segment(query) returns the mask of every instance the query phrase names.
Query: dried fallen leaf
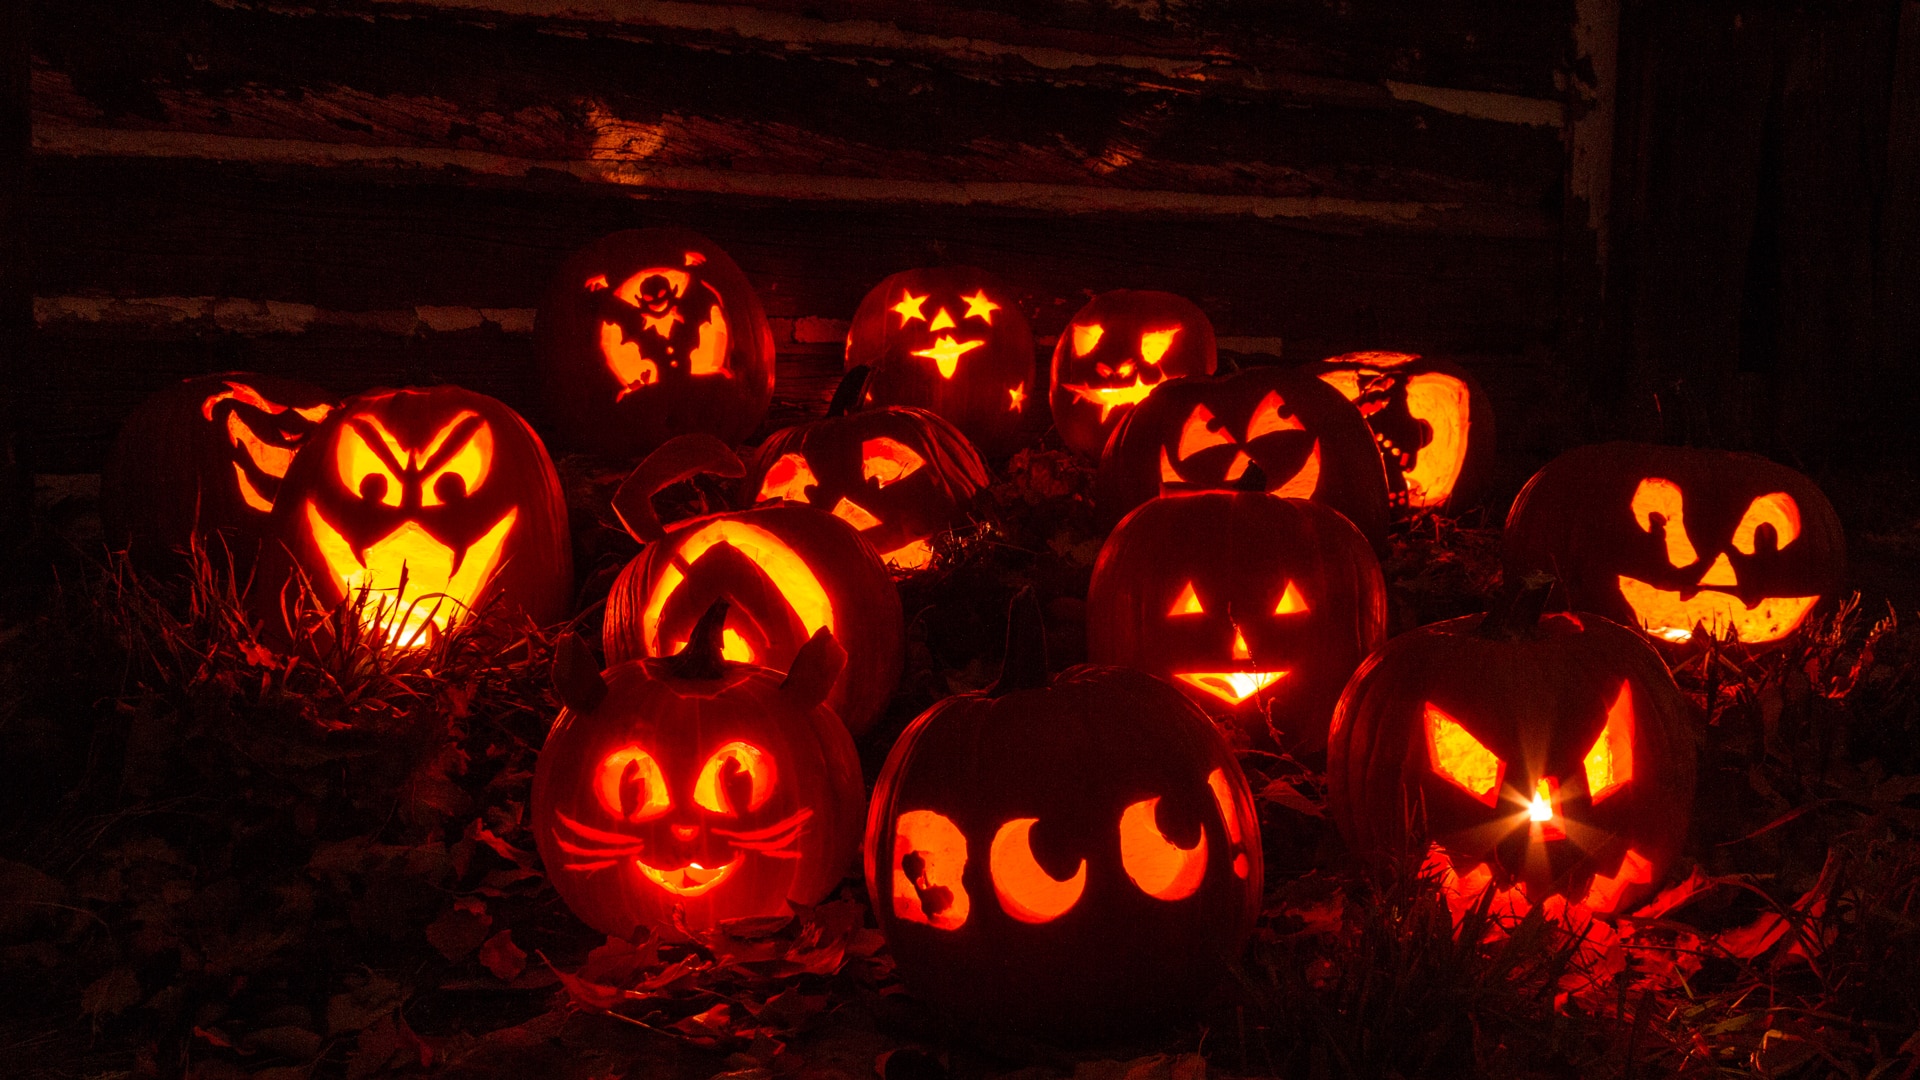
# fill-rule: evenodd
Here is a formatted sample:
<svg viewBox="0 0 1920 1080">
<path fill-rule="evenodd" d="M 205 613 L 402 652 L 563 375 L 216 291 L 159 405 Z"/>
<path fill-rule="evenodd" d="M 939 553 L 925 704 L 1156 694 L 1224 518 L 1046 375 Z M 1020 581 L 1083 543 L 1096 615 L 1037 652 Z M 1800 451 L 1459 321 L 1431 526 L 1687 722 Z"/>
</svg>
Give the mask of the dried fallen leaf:
<svg viewBox="0 0 1920 1080">
<path fill-rule="evenodd" d="M 487 939 L 479 950 L 479 960 L 495 977 L 505 981 L 510 981 L 518 977 L 526 968 L 527 954 L 513 942 L 510 930 L 504 930 Z"/>
</svg>

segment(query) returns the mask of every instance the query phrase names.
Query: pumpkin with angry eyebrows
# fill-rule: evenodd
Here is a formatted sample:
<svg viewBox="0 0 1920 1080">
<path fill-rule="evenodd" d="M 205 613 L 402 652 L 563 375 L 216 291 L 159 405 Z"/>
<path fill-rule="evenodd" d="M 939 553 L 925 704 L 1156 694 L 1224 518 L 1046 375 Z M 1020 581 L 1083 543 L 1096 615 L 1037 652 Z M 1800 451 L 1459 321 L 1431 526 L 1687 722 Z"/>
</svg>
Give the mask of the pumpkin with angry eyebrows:
<svg viewBox="0 0 1920 1080">
<path fill-rule="evenodd" d="M 1055 424 L 1067 446 L 1086 457 L 1097 458 L 1120 419 L 1166 379 L 1186 375 L 1212 375 L 1217 365 L 1215 334 L 1210 320 L 1194 303 L 1176 294 L 1152 290 L 1120 289 L 1096 295 L 1073 318 L 1059 338 L 1053 354 L 1050 404 Z"/>
</svg>

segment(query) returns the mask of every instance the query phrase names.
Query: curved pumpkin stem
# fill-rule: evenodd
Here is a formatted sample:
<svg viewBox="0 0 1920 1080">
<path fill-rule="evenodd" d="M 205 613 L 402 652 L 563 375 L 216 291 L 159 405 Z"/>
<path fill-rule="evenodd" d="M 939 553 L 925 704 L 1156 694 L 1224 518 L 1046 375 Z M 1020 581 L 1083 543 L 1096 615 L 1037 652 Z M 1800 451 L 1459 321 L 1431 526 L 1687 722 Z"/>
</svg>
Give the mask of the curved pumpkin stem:
<svg viewBox="0 0 1920 1080">
<path fill-rule="evenodd" d="M 862 402 L 871 373 L 871 366 L 859 365 L 847 371 L 838 385 L 825 414 L 828 419 L 840 418 L 857 410 Z"/>
<path fill-rule="evenodd" d="M 612 501 L 614 511 L 629 534 L 644 545 L 664 537 L 666 531 L 652 505 L 653 496 L 674 484 L 702 474 L 737 479 L 745 475 L 745 467 L 739 458 L 727 445 L 711 435 L 695 433 L 673 438 L 648 455 L 620 486 Z"/>
<path fill-rule="evenodd" d="M 718 678 L 724 673 L 729 662 L 723 656 L 724 630 L 729 604 L 726 599 L 716 599 L 702 616 L 693 629 L 685 646 L 677 653 L 665 661 L 669 670 L 675 677 L 690 680 L 709 680 Z"/>
<path fill-rule="evenodd" d="M 1006 650 L 1000 677 L 987 692 L 988 697 L 995 698 L 1020 690 L 1045 688 L 1048 684 L 1047 659 L 1044 624 L 1041 608 L 1032 587 L 1022 589 L 1011 601 L 1009 608 Z"/>
<path fill-rule="evenodd" d="M 1477 629 L 1478 637 L 1499 640 L 1516 640 L 1534 636 L 1549 599 L 1559 580 L 1550 573 L 1533 573 L 1513 582 L 1507 583 L 1493 605 L 1482 619 Z"/>
</svg>

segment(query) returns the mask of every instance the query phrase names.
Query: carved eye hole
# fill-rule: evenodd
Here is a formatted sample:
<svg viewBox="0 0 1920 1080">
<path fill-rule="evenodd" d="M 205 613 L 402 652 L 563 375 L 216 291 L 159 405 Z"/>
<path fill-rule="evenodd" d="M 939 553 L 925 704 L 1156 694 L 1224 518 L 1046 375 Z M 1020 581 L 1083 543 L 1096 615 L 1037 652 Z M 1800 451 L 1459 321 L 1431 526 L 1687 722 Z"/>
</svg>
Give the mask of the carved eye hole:
<svg viewBox="0 0 1920 1080">
<path fill-rule="evenodd" d="M 1776 550 L 1790 545 L 1801 534 L 1801 520 L 1797 504 L 1791 496 L 1782 491 L 1758 496 L 1749 506 L 1736 529 L 1732 540 L 1733 546 L 1745 555 L 1755 554 L 1757 530 L 1763 525 L 1771 526 L 1774 530 Z"/>
<path fill-rule="evenodd" d="M 1619 692 L 1609 709 L 1606 725 L 1584 758 L 1583 763 L 1591 801 L 1596 804 L 1631 782 L 1633 772 L 1633 730 L 1635 722 L 1630 685 L 1624 681 Z"/>
<path fill-rule="evenodd" d="M 743 741 L 732 741 L 722 746 L 711 755 L 703 767 L 694 787 L 694 803 L 714 813 L 733 815 L 739 813 L 734 796 L 738 794 L 738 782 L 728 783 L 735 776 L 744 776 L 748 785 L 746 812 L 758 810 L 770 797 L 777 778 L 773 758 L 757 747 Z"/>
<path fill-rule="evenodd" d="M 925 465 L 924 459 L 915 450 L 896 440 L 885 436 L 863 441 L 861 448 L 864 480 L 877 481 L 879 487 L 884 488 L 915 473 Z"/>
<path fill-rule="evenodd" d="M 1204 608 L 1193 585 L 1190 581 L 1184 585 L 1182 590 L 1173 603 L 1168 612 L 1168 616 L 1177 616 L 1204 613 Z"/>
<path fill-rule="evenodd" d="M 1008 915 L 1017 920 L 1029 923 L 1045 923 L 1060 917 L 1077 903 L 1084 891 L 1087 875 L 1087 861 L 1082 859 L 1074 873 L 1064 881 L 1054 879 L 1035 860 L 1030 843 L 1030 832 L 1037 823 L 1037 817 L 1009 820 L 998 829 L 990 847 L 989 868 L 997 899 Z"/>
<path fill-rule="evenodd" d="M 1147 365 L 1156 366 L 1160 363 L 1180 332 L 1179 326 L 1168 329 L 1144 332 L 1140 340 L 1140 358 Z"/>
<path fill-rule="evenodd" d="M 614 295 L 629 305 L 640 308 L 683 297 L 692 278 L 683 270 L 659 267 L 650 267 L 637 272 L 625 280 L 614 290 Z"/>
<path fill-rule="evenodd" d="M 785 500 L 805 503 L 810 501 L 808 488 L 817 486 L 818 482 L 804 456 L 798 453 L 784 454 L 768 469 L 756 501 Z"/>
<path fill-rule="evenodd" d="M 1653 533 L 1653 519 L 1657 514 L 1663 522 L 1668 562 L 1675 568 L 1690 566 L 1698 561 L 1698 556 L 1685 530 L 1683 498 L 1680 488 L 1672 482 L 1662 478 L 1650 477 L 1642 480 L 1637 486 L 1630 503 L 1636 522 L 1643 531 Z"/>
<path fill-rule="evenodd" d="M 1496 804 L 1506 764 L 1453 718 L 1429 703 L 1425 707 L 1424 725 L 1431 766 L 1434 771 L 1490 807 Z"/>
<path fill-rule="evenodd" d="M 1196 405 L 1184 422 L 1176 452 L 1179 459 L 1184 461 L 1194 454 L 1214 446 L 1229 445 L 1235 441 L 1226 432 L 1213 430 L 1211 426 L 1216 418 L 1205 405 Z"/>
<path fill-rule="evenodd" d="M 915 319 L 925 321 L 923 307 L 929 296 L 925 295 L 915 296 L 908 290 L 903 290 L 900 300 L 889 309 L 899 316 L 902 328 Z"/>
<path fill-rule="evenodd" d="M 1303 596 L 1297 586 L 1292 580 L 1288 580 L 1274 611 L 1275 615 L 1291 615 L 1308 611 L 1308 606 Z"/>
<path fill-rule="evenodd" d="M 343 426 L 337 445 L 336 465 L 339 476 L 347 488 L 368 501 L 377 501 L 389 507 L 399 507 L 402 500 L 402 489 L 398 475 L 398 457 L 389 450 L 394 441 L 370 418 L 357 418 Z M 390 445 L 375 448 L 374 439 Z"/>
<path fill-rule="evenodd" d="M 858 531 L 864 532 L 881 525 L 881 520 L 865 508 L 843 496 L 832 509 L 831 513 L 850 524 Z"/>
<path fill-rule="evenodd" d="M 1077 357 L 1084 357 L 1096 348 L 1104 334 L 1104 327 L 1099 324 L 1076 324 L 1071 327 L 1073 353 Z"/>
<path fill-rule="evenodd" d="M 983 289 L 979 289 L 974 295 L 961 298 L 966 305 L 965 318 L 977 318 L 990 326 L 992 322 L 992 313 L 1002 306 L 992 301 L 986 295 Z"/>
<path fill-rule="evenodd" d="M 934 811 L 918 810 L 904 813 L 896 820 L 892 896 L 893 911 L 897 918 L 943 930 L 955 930 L 965 924 L 970 912 L 970 898 L 962 882 L 968 859 L 967 841 L 963 833 L 950 819 Z"/>
<path fill-rule="evenodd" d="M 1286 407 L 1284 401 L 1277 392 L 1269 392 L 1256 408 L 1248 424 L 1246 437 L 1249 442 L 1261 436 L 1278 432 L 1305 430 L 1303 425 L 1295 416 L 1283 416 L 1281 410 Z"/>
<path fill-rule="evenodd" d="M 1161 799 L 1155 797 L 1128 805 L 1120 818 L 1120 838 L 1123 867 L 1130 879 L 1146 894 L 1162 901 L 1180 901 L 1195 892 L 1204 878 L 1207 859 L 1207 840 L 1202 828 L 1194 847 L 1182 848 L 1167 838 L 1157 824 L 1157 809 Z"/>
<path fill-rule="evenodd" d="M 479 488 L 489 474 L 494 451 L 494 441 L 490 426 L 476 414 L 467 411 L 444 427 L 422 456 L 430 468 L 450 450 L 452 455 L 427 476 L 422 488 L 422 506 L 432 507 L 470 495 Z"/>
<path fill-rule="evenodd" d="M 648 752 L 637 746 L 630 745 L 613 752 L 604 759 L 597 773 L 594 790 L 602 806 L 612 815 L 632 823 L 642 822 L 662 815 L 671 807 L 671 797 L 658 763 Z"/>
</svg>

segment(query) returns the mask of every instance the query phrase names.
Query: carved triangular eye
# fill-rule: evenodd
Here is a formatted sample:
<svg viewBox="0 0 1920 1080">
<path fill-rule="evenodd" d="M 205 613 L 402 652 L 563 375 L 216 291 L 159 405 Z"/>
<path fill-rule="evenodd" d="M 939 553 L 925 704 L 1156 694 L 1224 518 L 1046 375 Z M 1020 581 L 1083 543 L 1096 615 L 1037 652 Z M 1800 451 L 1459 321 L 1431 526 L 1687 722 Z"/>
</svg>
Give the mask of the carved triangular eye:
<svg viewBox="0 0 1920 1080">
<path fill-rule="evenodd" d="M 1178 458 L 1183 461 L 1200 451 L 1216 446 L 1233 444 L 1234 439 L 1224 431 L 1213 430 L 1211 426 L 1216 418 L 1203 403 L 1194 407 L 1183 425 L 1176 452 Z"/>
<path fill-rule="evenodd" d="M 1424 725 L 1431 767 L 1437 773 L 1490 807 L 1496 805 L 1506 764 L 1453 718 L 1430 703 L 1424 709 Z"/>
<path fill-rule="evenodd" d="M 1745 555 L 1755 554 L 1757 529 L 1763 525 L 1772 526 L 1775 536 L 1775 549 L 1784 548 L 1797 539 L 1801 531 L 1801 520 L 1797 504 L 1791 496 L 1781 491 L 1760 496 L 1752 501 L 1738 525 L 1732 539 L 1733 546 Z"/>
<path fill-rule="evenodd" d="M 1072 347 L 1076 357 L 1084 357 L 1096 348 L 1104 334 L 1104 327 L 1099 324 L 1077 324 L 1071 327 Z"/>
<path fill-rule="evenodd" d="M 862 457 L 863 479 L 877 481 L 879 487 L 884 488 L 918 471 L 925 463 L 922 456 L 909 447 L 893 438 L 883 436 L 862 441 Z"/>
<path fill-rule="evenodd" d="M 1269 392 L 1256 408 L 1249 421 L 1245 437 L 1249 442 L 1261 436 L 1279 432 L 1304 430 L 1304 426 L 1295 416 L 1281 414 L 1286 404 L 1277 392 Z"/>
<path fill-rule="evenodd" d="M 1140 360 L 1149 365 L 1158 365 L 1165 355 L 1180 332 L 1179 326 L 1168 329 L 1145 332 L 1140 339 Z"/>
<path fill-rule="evenodd" d="M 1658 514 L 1663 523 L 1668 562 L 1675 568 L 1689 567 L 1698 561 L 1698 555 L 1687 534 L 1684 522 L 1684 499 L 1679 486 L 1664 478 L 1651 477 L 1641 480 L 1632 497 L 1630 506 L 1636 522 L 1643 531 L 1653 532 L 1653 517 Z"/>
<path fill-rule="evenodd" d="M 377 501 L 389 507 L 398 507 L 402 500 L 397 444 L 372 417 L 356 418 L 342 427 L 336 446 L 336 465 L 340 479 L 349 490 L 368 501 Z M 375 440 L 385 444 L 377 447 Z"/>
<path fill-rule="evenodd" d="M 1635 722 L 1630 684 L 1623 682 L 1619 692 L 1609 709 L 1606 725 L 1583 760 L 1591 801 L 1597 804 L 1630 782 L 1633 774 L 1633 743 Z"/>
<path fill-rule="evenodd" d="M 767 471 L 756 501 L 786 500 L 805 503 L 811 501 L 807 489 L 818 486 L 818 481 L 804 456 L 798 453 L 782 454 Z"/>
<path fill-rule="evenodd" d="M 1297 585 L 1290 579 L 1286 584 L 1274 613 L 1278 615 L 1287 615 L 1307 612 L 1308 606 Z"/>
<path fill-rule="evenodd" d="M 1191 582 L 1187 582 L 1173 603 L 1168 612 L 1168 616 L 1175 616 L 1204 613 L 1204 608 Z"/>
<path fill-rule="evenodd" d="M 424 467 L 429 467 L 451 449 L 451 455 L 422 480 L 422 506 L 432 507 L 472 494 L 487 478 L 494 455 L 494 439 L 489 425 L 475 413 L 465 412 L 444 427 L 422 456 Z M 471 429 L 462 434 L 463 423 L 472 417 Z"/>
</svg>

